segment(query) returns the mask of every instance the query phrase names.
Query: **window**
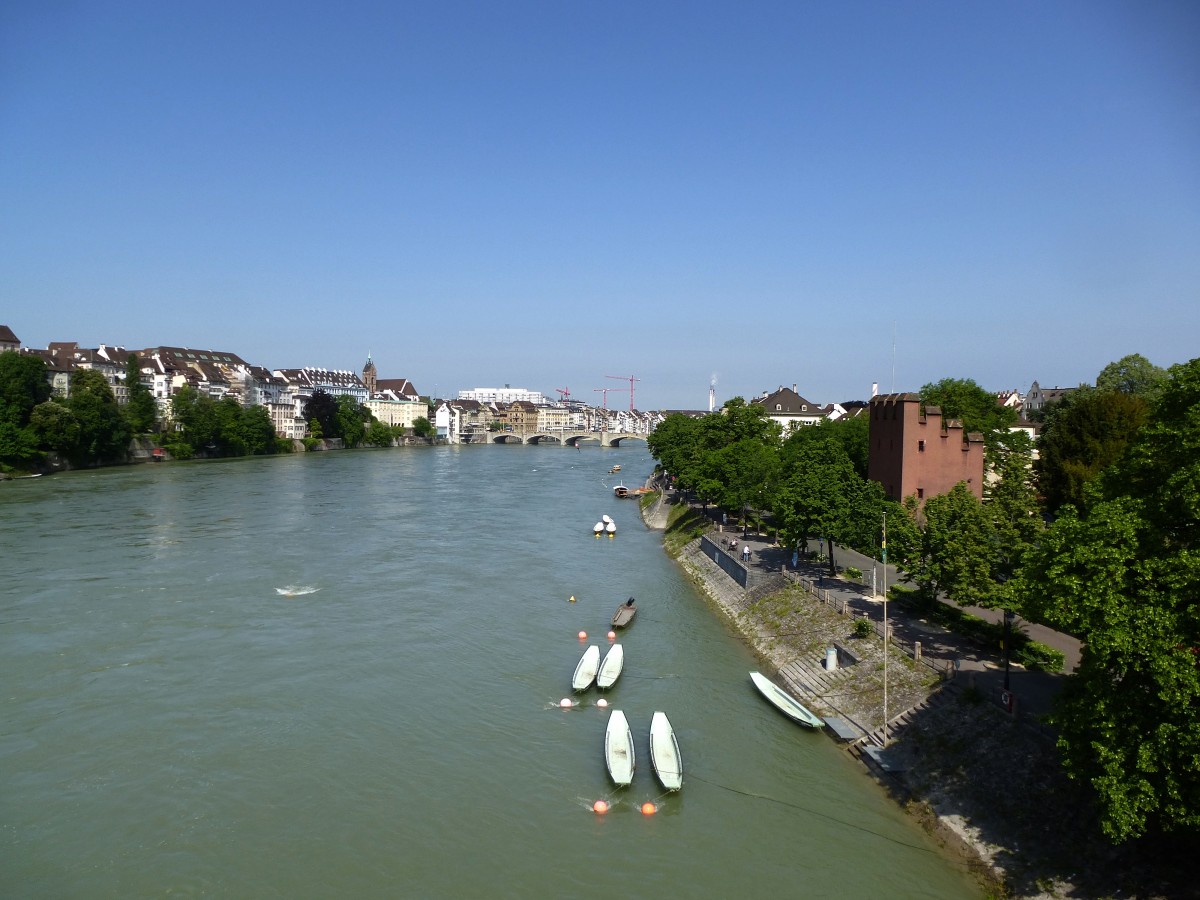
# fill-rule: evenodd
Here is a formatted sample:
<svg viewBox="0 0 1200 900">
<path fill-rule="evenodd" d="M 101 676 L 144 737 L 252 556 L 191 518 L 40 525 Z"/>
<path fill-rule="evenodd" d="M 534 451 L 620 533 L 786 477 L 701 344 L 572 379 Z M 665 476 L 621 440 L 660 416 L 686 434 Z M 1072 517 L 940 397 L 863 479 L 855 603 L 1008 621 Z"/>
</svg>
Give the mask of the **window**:
<svg viewBox="0 0 1200 900">
<path fill-rule="evenodd" d="M 924 440 L 918 440 L 918 452 L 924 452 L 926 448 Z"/>
<path fill-rule="evenodd" d="M 776 404 L 776 411 L 782 411 L 782 405 L 780 404 Z"/>
<path fill-rule="evenodd" d="M 924 495 L 924 489 L 919 487 L 917 490 L 917 495 L 918 499 L 923 499 Z"/>
</svg>

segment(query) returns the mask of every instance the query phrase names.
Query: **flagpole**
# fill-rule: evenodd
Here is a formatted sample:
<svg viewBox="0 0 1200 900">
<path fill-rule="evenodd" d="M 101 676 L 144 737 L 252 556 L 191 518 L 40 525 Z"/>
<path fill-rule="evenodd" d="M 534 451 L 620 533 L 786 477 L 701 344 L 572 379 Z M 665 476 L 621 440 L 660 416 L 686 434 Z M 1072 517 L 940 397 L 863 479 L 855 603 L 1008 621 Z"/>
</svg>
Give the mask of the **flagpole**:
<svg viewBox="0 0 1200 900">
<path fill-rule="evenodd" d="M 887 747 L 888 739 L 888 632 L 886 565 L 887 561 L 886 532 L 886 511 L 883 516 L 882 554 L 883 574 L 882 572 L 883 594 L 883 718 L 882 740 L 883 746 Z"/>
</svg>

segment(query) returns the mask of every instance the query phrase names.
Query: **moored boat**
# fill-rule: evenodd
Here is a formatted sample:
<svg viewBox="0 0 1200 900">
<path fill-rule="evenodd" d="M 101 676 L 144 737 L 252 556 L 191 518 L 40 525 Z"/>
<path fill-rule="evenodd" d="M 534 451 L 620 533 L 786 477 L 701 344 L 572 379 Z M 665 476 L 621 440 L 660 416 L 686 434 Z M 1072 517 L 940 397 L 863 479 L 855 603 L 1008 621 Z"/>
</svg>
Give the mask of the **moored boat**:
<svg viewBox="0 0 1200 900">
<path fill-rule="evenodd" d="M 598 688 L 603 689 L 611 688 L 623 670 L 623 646 L 618 643 L 611 646 L 600 665 L 596 678 L 596 684 Z"/>
<path fill-rule="evenodd" d="M 807 727 L 818 729 L 824 727 L 824 721 L 809 710 L 794 697 L 757 672 L 751 672 L 750 677 L 755 686 L 766 699 L 779 710 L 795 721 Z"/>
<path fill-rule="evenodd" d="M 635 766 L 635 754 L 632 734 L 627 720 L 622 710 L 613 710 L 610 715 L 605 734 L 605 759 L 607 768 L 611 778 L 617 786 L 626 786 L 632 782 Z"/>
<path fill-rule="evenodd" d="M 677 739 L 665 712 L 655 711 L 652 718 L 650 733 L 650 750 L 651 760 L 655 773 L 663 787 L 669 791 L 681 790 L 683 769 Z"/>
<path fill-rule="evenodd" d="M 578 663 L 572 679 L 572 686 L 575 691 L 584 691 L 595 681 L 600 659 L 599 645 L 591 645 L 586 649 Z"/>
<path fill-rule="evenodd" d="M 637 610 L 635 597 L 630 597 L 618 607 L 613 616 L 611 622 L 614 628 L 622 628 L 628 625 L 633 618 Z"/>
</svg>

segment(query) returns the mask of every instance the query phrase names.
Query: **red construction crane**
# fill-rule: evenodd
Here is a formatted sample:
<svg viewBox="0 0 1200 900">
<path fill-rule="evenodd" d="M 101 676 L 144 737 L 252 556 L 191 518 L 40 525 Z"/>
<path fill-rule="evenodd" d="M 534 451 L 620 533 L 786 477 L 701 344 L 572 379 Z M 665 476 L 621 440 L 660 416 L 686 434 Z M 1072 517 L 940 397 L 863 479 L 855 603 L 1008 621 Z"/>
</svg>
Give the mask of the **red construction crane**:
<svg viewBox="0 0 1200 900">
<path fill-rule="evenodd" d="M 560 402 L 565 402 L 569 399 L 570 395 L 569 388 L 564 388 L 560 389 L 556 388 L 554 390 L 560 394 Z"/>
<path fill-rule="evenodd" d="M 608 375 L 605 377 L 621 380 L 625 380 L 629 381 L 630 407 L 630 412 L 634 412 L 635 408 L 634 401 L 634 382 L 642 380 L 633 376 L 614 376 Z"/>
<path fill-rule="evenodd" d="M 607 411 L 607 393 L 611 390 L 616 390 L 614 389 L 602 388 L 604 389 L 592 389 L 596 392 L 601 392 L 603 396 L 603 408 Z"/>
</svg>

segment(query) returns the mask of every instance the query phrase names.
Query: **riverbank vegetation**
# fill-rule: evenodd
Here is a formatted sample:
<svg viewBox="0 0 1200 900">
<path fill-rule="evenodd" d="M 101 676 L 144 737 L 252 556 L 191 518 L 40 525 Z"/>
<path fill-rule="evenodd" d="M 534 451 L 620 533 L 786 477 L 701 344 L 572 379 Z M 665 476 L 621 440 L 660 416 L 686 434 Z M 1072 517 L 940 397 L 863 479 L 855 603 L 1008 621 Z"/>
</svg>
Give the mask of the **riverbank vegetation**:
<svg viewBox="0 0 1200 900">
<path fill-rule="evenodd" d="M 129 355 L 124 382 L 127 387 L 126 401 L 120 404 L 110 383 L 96 370 L 79 369 L 71 374 L 66 397 L 53 394 L 45 362 L 39 356 L 0 352 L 0 472 L 32 472 L 50 468 L 52 457 L 76 468 L 126 462 L 132 437 L 147 436 L 173 458 L 229 457 L 290 452 L 294 442 L 277 436 L 267 408 L 259 405 L 245 406 L 232 396 L 216 399 L 190 385 L 181 386 L 163 410 L 140 377 L 137 354 Z M 318 389 L 306 403 L 304 413 L 311 438 L 340 439 L 344 447 L 391 445 L 407 431 L 378 421 L 369 409 L 348 396 L 334 397 Z M 435 432 L 427 417 L 418 418 L 411 432 L 426 439 Z"/>
<path fill-rule="evenodd" d="M 750 526 L 772 528 L 782 546 L 803 546 L 818 536 L 829 542 L 831 570 L 836 571 L 834 544 L 850 545 L 873 556 L 886 558 L 906 571 L 912 585 L 909 601 L 935 613 L 939 595 L 969 605 L 1004 609 L 1073 634 L 1083 641 L 1082 659 L 1054 713 L 1063 770 L 1092 792 L 1105 835 L 1115 843 L 1167 833 L 1200 834 L 1200 583 L 1200 359 L 1161 370 L 1135 355 L 1106 366 L 1092 388 L 1082 388 L 1048 411 L 1035 448 L 1024 431 L 1009 431 L 1015 415 L 973 382 L 946 380 L 924 387 L 921 397 L 985 436 L 989 485 L 982 503 L 963 485 L 921 504 L 913 497 L 900 504 L 884 498 L 881 487 L 866 479 L 868 436 L 866 416 L 808 427 L 784 436 L 762 408 L 735 397 L 720 411 L 697 419 L 673 414 L 649 437 L 650 450 L 678 489 Z M 1023 658 L 1033 665 L 1053 667 L 1055 652 L 1025 642 Z M 995 625 L 978 629 L 983 640 L 996 640 Z M 952 628 L 972 629 L 965 617 Z M 1042 459 L 1030 466 L 1034 448 Z"/>
</svg>

